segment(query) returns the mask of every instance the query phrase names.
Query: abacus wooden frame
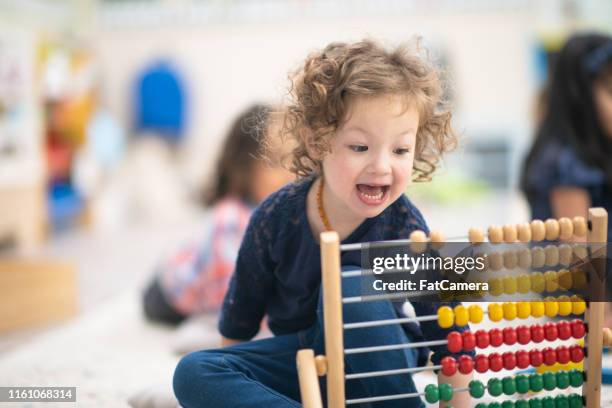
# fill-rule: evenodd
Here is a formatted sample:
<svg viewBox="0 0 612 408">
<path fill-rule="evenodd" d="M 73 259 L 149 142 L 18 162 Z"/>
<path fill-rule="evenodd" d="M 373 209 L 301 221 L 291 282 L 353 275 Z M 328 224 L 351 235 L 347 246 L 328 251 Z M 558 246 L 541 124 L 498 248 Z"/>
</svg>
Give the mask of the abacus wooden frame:
<svg viewBox="0 0 612 408">
<path fill-rule="evenodd" d="M 323 300 L 324 304 L 325 356 L 315 358 L 313 350 L 309 349 L 300 350 L 297 355 L 297 366 L 303 406 L 307 408 L 323 408 L 318 376 L 326 375 L 327 387 L 327 406 L 331 408 L 345 407 L 345 381 L 341 281 L 340 249 L 338 233 L 331 231 L 322 233 L 320 237 L 321 249 Z M 603 334 L 604 302 L 589 302 L 585 317 L 588 328 L 588 334 L 585 341 L 587 350 L 584 367 L 587 377 L 582 389 L 587 408 L 600 408 Z M 608 216 L 604 208 L 591 208 L 588 212 L 588 226 L 587 243 L 591 254 L 597 253 L 598 257 L 594 262 L 594 267 L 602 279 L 597 281 L 591 278 L 591 292 L 602 300 L 605 288 L 601 280 L 605 281 L 605 253 L 606 249 Z"/>
</svg>

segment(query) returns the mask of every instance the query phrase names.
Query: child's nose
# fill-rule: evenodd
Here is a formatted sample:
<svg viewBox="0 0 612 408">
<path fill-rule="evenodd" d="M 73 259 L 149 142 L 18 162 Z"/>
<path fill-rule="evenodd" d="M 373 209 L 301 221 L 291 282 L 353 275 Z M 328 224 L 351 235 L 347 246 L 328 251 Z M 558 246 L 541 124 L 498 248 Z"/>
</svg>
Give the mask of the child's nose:
<svg viewBox="0 0 612 408">
<path fill-rule="evenodd" d="M 390 159 L 384 154 L 379 154 L 374 156 L 369 166 L 369 170 L 372 174 L 381 175 L 385 175 L 391 172 Z"/>
</svg>

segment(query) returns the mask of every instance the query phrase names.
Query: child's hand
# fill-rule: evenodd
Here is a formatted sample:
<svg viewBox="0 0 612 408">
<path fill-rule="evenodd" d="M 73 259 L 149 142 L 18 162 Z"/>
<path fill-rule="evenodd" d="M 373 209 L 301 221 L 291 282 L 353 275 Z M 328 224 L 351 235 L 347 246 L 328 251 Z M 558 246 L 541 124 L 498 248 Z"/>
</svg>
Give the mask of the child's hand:
<svg viewBox="0 0 612 408">
<path fill-rule="evenodd" d="M 465 375 L 457 373 L 449 378 L 440 372 L 438 375 L 438 384 L 445 383 L 450 384 L 454 388 L 467 388 L 469 383 L 473 378 L 472 374 Z M 439 406 L 440 408 L 451 407 L 457 408 L 470 407 L 472 406 L 472 398 L 468 392 L 453 393 L 453 398 L 450 402 L 440 401 Z"/>
</svg>

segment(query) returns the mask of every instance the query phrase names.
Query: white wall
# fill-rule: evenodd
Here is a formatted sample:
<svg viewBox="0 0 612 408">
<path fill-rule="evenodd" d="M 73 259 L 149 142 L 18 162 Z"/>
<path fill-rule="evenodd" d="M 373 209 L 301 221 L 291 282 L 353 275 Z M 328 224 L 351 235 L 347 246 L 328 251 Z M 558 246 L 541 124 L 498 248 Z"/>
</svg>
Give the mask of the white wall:
<svg viewBox="0 0 612 408">
<path fill-rule="evenodd" d="M 273 101 L 282 97 L 287 83 L 286 77 L 289 70 L 296 67 L 309 51 L 336 40 L 355 40 L 370 36 L 394 43 L 411 38 L 415 34 L 423 36 L 426 43 L 447 52 L 452 69 L 456 97 L 457 127 L 467 135 L 488 132 L 505 132 L 520 144 L 526 139 L 533 85 L 530 72 L 533 18 L 527 13 L 485 13 L 481 12 L 438 16 L 433 15 L 337 19 L 305 22 L 291 21 L 286 23 L 174 25 L 159 27 L 124 28 L 101 25 L 93 35 L 95 52 L 99 59 L 106 98 L 110 106 L 126 125 L 130 123 L 130 84 L 137 71 L 156 56 L 170 56 L 183 70 L 188 81 L 192 108 L 186 153 L 187 172 L 194 181 L 209 170 L 221 138 L 233 116 L 251 102 L 260 100 Z"/>
</svg>

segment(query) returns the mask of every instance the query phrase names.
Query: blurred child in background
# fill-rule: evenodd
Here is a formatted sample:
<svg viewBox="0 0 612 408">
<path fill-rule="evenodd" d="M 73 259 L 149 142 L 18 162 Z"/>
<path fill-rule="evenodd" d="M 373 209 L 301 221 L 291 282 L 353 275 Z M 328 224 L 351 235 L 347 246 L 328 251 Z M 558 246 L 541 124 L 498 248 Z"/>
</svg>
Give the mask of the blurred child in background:
<svg viewBox="0 0 612 408">
<path fill-rule="evenodd" d="M 144 297 L 144 312 L 149 319 L 171 324 L 178 324 L 190 315 L 218 311 L 223 301 L 241 242 L 251 214 L 255 206 L 270 194 L 292 180 L 290 173 L 259 158 L 261 144 L 267 131 L 266 122 L 271 107 L 263 105 L 254 105 L 235 120 L 226 139 L 216 166 L 214 178 L 203 198 L 204 204 L 211 209 L 210 222 L 201 242 L 184 247 L 158 266 L 155 277 L 146 290 Z"/>
<path fill-rule="evenodd" d="M 579 34 L 571 37 L 560 52 L 552 73 L 541 123 L 537 129 L 535 141 L 524 163 L 521 183 L 530 205 L 533 218 L 540 219 L 585 216 L 589 207 L 602 207 L 612 211 L 612 37 L 600 34 Z M 610 239 L 612 224 L 609 224 L 608 239 Z"/>
</svg>

